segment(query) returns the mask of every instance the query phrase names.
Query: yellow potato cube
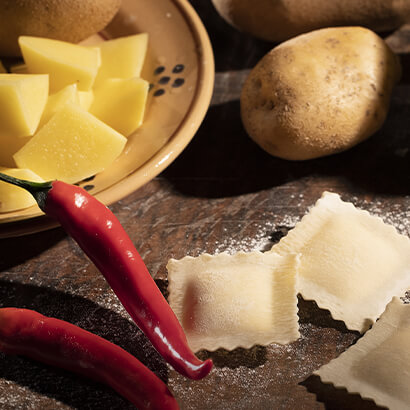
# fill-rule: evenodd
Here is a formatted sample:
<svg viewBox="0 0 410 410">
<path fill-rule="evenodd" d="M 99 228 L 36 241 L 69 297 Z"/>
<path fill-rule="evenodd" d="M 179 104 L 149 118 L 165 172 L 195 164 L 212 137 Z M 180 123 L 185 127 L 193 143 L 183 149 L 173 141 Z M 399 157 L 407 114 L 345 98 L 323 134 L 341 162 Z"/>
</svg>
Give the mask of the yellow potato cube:
<svg viewBox="0 0 410 410">
<path fill-rule="evenodd" d="M 10 71 L 11 73 L 20 74 L 29 74 L 26 64 L 15 64 L 17 65 L 13 65 L 10 67 Z"/>
<path fill-rule="evenodd" d="M 33 135 L 37 128 L 48 97 L 48 75 L 0 74 L 0 134 L 10 134 L 17 137 L 23 137 Z"/>
<path fill-rule="evenodd" d="M 89 111 L 94 115 L 122 134 L 127 136 L 137 129 L 141 124 L 143 120 L 148 93 L 149 83 L 141 78 L 134 78 L 130 79 L 110 79 L 106 80 L 98 87 L 94 91 L 94 99 Z"/>
<path fill-rule="evenodd" d="M 0 166 L 5 167 L 11 168 L 15 168 L 16 164 L 13 158 L 13 155 L 26 144 L 31 137 L 17 137 L 7 134 L 2 134 L 0 137 Z"/>
<path fill-rule="evenodd" d="M 64 105 L 68 103 L 79 104 L 79 97 L 77 91 L 77 84 L 72 84 L 65 87 L 56 93 L 49 95 L 48 99 L 41 118 L 39 127 L 43 126 L 54 114 L 56 112 L 61 109 Z"/>
<path fill-rule="evenodd" d="M 101 64 L 94 84 L 97 85 L 109 78 L 122 78 L 126 79 L 134 77 L 139 77 L 140 75 L 147 51 L 148 41 L 148 34 L 144 33 L 114 39 L 106 41 L 100 44 L 99 47 L 101 51 Z"/>
<path fill-rule="evenodd" d="M 32 170 L 45 180 L 59 179 L 69 183 L 77 182 L 93 175 L 101 171 L 111 164 L 121 153 L 126 143 L 126 138 L 80 107 L 73 104 L 67 104 L 52 117 L 29 142 L 13 156 L 19 168 L 28 168 Z"/>
<path fill-rule="evenodd" d="M 78 91 L 79 105 L 84 109 L 87 111 L 88 111 L 92 103 L 94 98 L 94 94 L 93 90 L 89 90 L 91 91 Z"/>
<path fill-rule="evenodd" d="M 34 197 L 24 189 L 5 182 L 0 182 L 0 212 L 8 212 L 26 208 L 36 204 Z M 17 178 L 37 182 L 44 182 L 41 178 L 29 169 L 6 168 L 0 167 L 0 172 Z"/>
<path fill-rule="evenodd" d="M 51 92 L 56 92 L 70 84 L 77 83 L 78 89 L 86 91 L 92 87 L 101 62 L 100 53 L 100 49 L 96 47 L 91 48 L 51 39 L 25 36 L 19 37 L 19 43 L 24 60 L 30 73 L 48 73 L 50 76 L 50 88 Z"/>
<path fill-rule="evenodd" d="M 0 73 L 7 73 L 7 71 L 4 66 L 2 62 L 0 60 Z"/>
</svg>

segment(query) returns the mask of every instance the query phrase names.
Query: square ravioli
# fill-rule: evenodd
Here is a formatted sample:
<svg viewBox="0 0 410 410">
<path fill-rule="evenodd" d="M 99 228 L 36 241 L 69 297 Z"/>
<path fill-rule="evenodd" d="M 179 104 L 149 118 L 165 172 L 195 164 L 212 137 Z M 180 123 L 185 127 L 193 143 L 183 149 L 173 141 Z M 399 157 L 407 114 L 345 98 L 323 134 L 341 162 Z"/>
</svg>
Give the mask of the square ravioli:
<svg viewBox="0 0 410 410">
<path fill-rule="evenodd" d="M 385 312 L 370 330 L 354 345 L 328 364 L 321 367 L 315 374 L 319 376 L 324 383 L 331 383 L 336 387 L 344 387 L 351 393 L 358 393 L 364 398 L 371 398 L 377 405 L 399 410 L 409 409 L 410 399 L 410 374 L 408 369 L 410 361 L 410 305 L 403 304 L 396 296 L 387 307 Z"/>
<path fill-rule="evenodd" d="M 300 260 L 298 290 L 305 300 L 315 300 L 319 307 L 329 310 L 335 320 L 343 320 L 348 328 L 362 332 L 368 329 L 382 313 L 393 296 L 401 296 L 410 286 L 410 239 L 398 233 L 393 227 L 386 224 L 379 218 L 371 215 L 366 211 L 357 209 L 351 203 L 343 202 L 337 194 L 325 192 L 310 211 L 277 245 L 273 246 L 272 251 L 284 255 L 288 253 L 300 253 Z"/>
<path fill-rule="evenodd" d="M 299 337 L 297 309 L 296 276 L 299 259 L 297 255 L 280 256 L 274 253 L 262 253 L 257 251 L 248 253 L 240 252 L 234 255 L 223 253 L 215 255 L 203 254 L 196 258 L 186 257 L 180 260 L 171 259 L 167 264 L 169 284 L 169 301 L 186 334 L 190 347 L 195 351 L 202 349 L 211 351 L 221 348 L 231 350 L 238 347 L 249 348 L 256 344 L 265 345 L 274 342 L 284 344 L 294 341 Z"/>
</svg>

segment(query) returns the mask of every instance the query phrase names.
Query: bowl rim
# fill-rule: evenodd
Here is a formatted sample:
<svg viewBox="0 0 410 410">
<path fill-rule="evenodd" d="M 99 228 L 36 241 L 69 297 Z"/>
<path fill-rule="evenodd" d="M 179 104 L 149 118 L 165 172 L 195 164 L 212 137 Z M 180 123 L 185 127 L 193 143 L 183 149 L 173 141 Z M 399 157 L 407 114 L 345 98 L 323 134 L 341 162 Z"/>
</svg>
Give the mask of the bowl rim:
<svg viewBox="0 0 410 410">
<path fill-rule="evenodd" d="M 163 147 L 158 150 L 154 155 L 138 168 L 126 176 L 95 194 L 96 198 L 108 206 L 126 197 L 153 179 L 175 160 L 179 154 L 183 151 L 195 135 L 203 120 L 210 105 L 213 92 L 215 75 L 214 55 L 210 39 L 203 23 L 193 7 L 188 0 L 170 0 L 178 9 L 185 20 L 191 32 L 197 49 L 198 63 L 197 85 L 190 105 L 182 121 Z M 47 230 L 59 226 L 58 222 L 45 215 L 41 215 L 33 217 L 0 224 L 0 239 L 27 235 Z"/>
<path fill-rule="evenodd" d="M 171 0 L 178 8 L 189 26 L 190 30 L 197 45 L 197 54 L 199 59 L 198 66 L 198 76 L 197 86 L 191 103 L 181 123 L 171 136 L 166 144 L 139 168 L 109 187 L 95 194 L 95 197 L 108 205 L 125 197 L 135 191 L 133 182 L 138 179 L 141 179 L 140 187 L 144 185 L 160 173 L 177 158 L 177 157 L 186 147 L 195 135 L 201 124 L 210 105 L 214 87 L 215 69 L 213 50 L 208 34 L 203 23 L 193 7 L 188 0 Z M 113 200 L 106 199 L 108 192 L 111 197 L 113 190 L 115 193 L 118 189 L 123 193 Z M 192 134 L 187 140 L 186 134 Z M 139 174 L 143 173 L 143 179 Z"/>
</svg>

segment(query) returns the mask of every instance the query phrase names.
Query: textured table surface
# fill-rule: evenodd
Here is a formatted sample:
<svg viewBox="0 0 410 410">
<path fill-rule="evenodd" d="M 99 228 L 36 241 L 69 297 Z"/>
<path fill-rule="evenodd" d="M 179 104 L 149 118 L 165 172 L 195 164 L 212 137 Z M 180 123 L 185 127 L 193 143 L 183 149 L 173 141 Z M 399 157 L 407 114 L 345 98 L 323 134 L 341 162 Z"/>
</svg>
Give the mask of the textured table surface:
<svg viewBox="0 0 410 410">
<path fill-rule="evenodd" d="M 132 238 L 161 289 L 166 293 L 167 286 L 165 265 L 170 258 L 226 251 L 230 252 L 268 249 L 295 224 L 326 190 L 339 193 L 343 198 L 394 225 L 401 234 L 410 234 L 410 26 L 386 35 L 388 43 L 401 56 L 405 74 L 394 92 L 390 112 L 383 129 L 366 142 L 343 154 L 312 161 L 296 163 L 273 158 L 261 150 L 249 139 L 241 125 L 238 100 L 241 86 L 248 72 L 273 45 L 254 39 L 231 28 L 217 14 L 209 1 L 192 0 L 209 33 L 214 48 L 216 63 L 216 83 L 211 107 L 195 138 L 178 159 L 163 173 L 139 190 L 111 207 Z M 60 228 L 24 237 L 0 240 L 0 306 L 26 307 L 75 323 L 118 344 L 139 358 L 167 382 L 183 409 L 375 409 L 374 403 L 324 384 L 311 375 L 313 371 L 337 356 L 358 339 L 359 334 L 348 330 L 313 303 L 299 300 L 301 339 L 287 346 L 273 345 L 232 351 L 201 352 L 200 356 L 214 358 L 215 370 L 205 379 L 198 382 L 185 380 L 165 365 L 146 339 L 131 321 L 102 277 L 73 241 Z M 27 359 L 0 354 L 0 409 L 130 409 L 133 407 L 107 387 Z"/>
</svg>

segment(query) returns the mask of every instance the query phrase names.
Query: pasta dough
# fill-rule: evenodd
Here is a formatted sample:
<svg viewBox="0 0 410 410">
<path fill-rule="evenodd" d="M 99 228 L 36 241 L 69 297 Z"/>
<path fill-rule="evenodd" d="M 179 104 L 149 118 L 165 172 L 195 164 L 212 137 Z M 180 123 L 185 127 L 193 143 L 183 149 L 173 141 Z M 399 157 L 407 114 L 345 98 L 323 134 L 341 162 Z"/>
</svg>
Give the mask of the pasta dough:
<svg viewBox="0 0 410 410">
<path fill-rule="evenodd" d="M 280 256 L 274 253 L 241 252 L 234 255 L 223 253 L 214 256 L 204 254 L 196 258 L 188 257 L 178 260 L 171 259 L 167 265 L 169 282 L 169 302 L 184 329 L 191 347 L 195 351 L 202 349 L 213 350 L 224 348 L 229 350 L 239 347 L 250 347 L 256 344 L 266 345 L 272 342 L 286 344 L 299 338 L 297 310 L 296 279 L 298 255 Z"/>
<path fill-rule="evenodd" d="M 352 204 L 343 202 L 337 194 L 325 192 L 308 214 L 271 250 L 282 255 L 290 253 L 301 253 L 301 259 L 298 281 L 298 290 L 305 299 L 316 301 L 319 306 L 330 311 L 334 319 L 343 320 L 348 328 L 364 332 L 379 317 L 392 297 L 402 295 L 410 286 L 410 239 L 397 233 L 393 227 L 386 224 L 379 218 L 372 216 L 366 211 L 356 209 Z"/>
<path fill-rule="evenodd" d="M 315 374 L 319 376 L 323 382 L 333 384 L 337 387 L 344 387 L 351 393 L 358 393 L 364 398 L 372 398 L 379 406 L 385 406 L 393 410 L 404 410 L 409 408 L 410 398 L 410 375 L 408 368 L 410 361 L 410 305 L 404 305 L 397 296 L 391 302 L 379 320 L 357 343 L 328 364 L 321 367 Z"/>
</svg>

